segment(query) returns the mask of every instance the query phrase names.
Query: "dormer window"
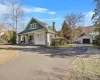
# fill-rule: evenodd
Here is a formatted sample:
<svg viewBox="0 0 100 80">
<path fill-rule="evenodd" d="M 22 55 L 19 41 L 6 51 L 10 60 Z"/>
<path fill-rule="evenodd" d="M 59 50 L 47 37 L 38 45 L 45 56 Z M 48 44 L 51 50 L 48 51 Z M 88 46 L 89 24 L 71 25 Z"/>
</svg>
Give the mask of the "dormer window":
<svg viewBox="0 0 100 80">
<path fill-rule="evenodd" d="M 31 29 L 37 29 L 38 26 L 37 23 L 32 23 L 34 24 L 30 24 Z"/>
</svg>

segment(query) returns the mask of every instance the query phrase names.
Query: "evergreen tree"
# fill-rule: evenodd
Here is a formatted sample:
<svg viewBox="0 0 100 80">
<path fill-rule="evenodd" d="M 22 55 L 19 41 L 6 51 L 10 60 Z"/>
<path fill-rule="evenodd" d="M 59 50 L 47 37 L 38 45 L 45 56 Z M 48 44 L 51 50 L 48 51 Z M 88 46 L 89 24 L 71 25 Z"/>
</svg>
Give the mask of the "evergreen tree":
<svg viewBox="0 0 100 80">
<path fill-rule="evenodd" d="M 71 38 L 71 30 L 68 26 L 66 21 L 65 20 L 62 26 L 61 35 L 61 36 L 66 38 L 68 40 L 72 39 Z"/>
<path fill-rule="evenodd" d="M 96 31 L 98 31 L 100 35 L 100 0 L 94 0 L 96 7 L 94 11 L 95 13 L 92 18 L 94 21 L 96 27 Z"/>
<path fill-rule="evenodd" d="M 92 18 L 94 21 L 96 27 L 96 31 L 99 32 L 99 35 L 97 37 L 96 35 L 95 42 L 96 44 L 100 46 L 100 4 L 100 0 L 94 0 L 94 2 L 96 6 L 95 10 L 94 11 L 95 13 Z"/>
</svg>

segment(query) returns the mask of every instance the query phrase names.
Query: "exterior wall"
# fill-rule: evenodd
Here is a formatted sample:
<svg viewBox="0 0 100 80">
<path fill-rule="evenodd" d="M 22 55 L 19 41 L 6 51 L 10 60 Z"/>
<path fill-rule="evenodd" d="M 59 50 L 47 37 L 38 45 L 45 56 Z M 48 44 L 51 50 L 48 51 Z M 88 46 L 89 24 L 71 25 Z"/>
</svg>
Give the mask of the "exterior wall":
<svg viewBox="0 0 100 80">
<path fill-rule="evenodd" d="M 35 34 L 34 35 L 34 44 L 39 45 L 45 45 L 46 38 L 45 37 L 46 34 L 44 33 L 37 33 Z"/>
<path fill-rule="evenodd" d="M 57 35 L 51 33 L 47 33 L 47 45 L 50 46 L 52 39 L 53 38 Z"/>
</svg>

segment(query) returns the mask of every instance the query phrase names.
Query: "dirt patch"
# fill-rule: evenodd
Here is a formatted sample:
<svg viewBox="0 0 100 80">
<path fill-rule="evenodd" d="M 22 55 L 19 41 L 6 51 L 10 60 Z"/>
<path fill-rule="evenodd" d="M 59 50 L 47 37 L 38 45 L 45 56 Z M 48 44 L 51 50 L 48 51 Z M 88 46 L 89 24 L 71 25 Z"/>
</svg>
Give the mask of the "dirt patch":
<svg viewBox="0 0 100 80">
<path fill-rule="evenodd" d="M 0 64 L 3 64 L 8 62 L 15 58 L 18 54 L 18 51 L 14 50 L 0 50 Z"/>
</svg>

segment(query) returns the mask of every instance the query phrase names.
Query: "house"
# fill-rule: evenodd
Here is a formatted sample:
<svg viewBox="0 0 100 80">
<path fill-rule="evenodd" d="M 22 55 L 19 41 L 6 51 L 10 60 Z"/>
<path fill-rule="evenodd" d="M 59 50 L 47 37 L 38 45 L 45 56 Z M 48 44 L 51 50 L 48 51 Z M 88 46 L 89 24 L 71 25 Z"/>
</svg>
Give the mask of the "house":
<svg viewBox="0 0 100 80">
<path fill-rule="evenodd" d="M 45 23 L 38 20 L 34 18 L 32 18 L 27 25 L 25 29 L 26 30 L 24 30 L 21 32 L 17 34 L 17 43 L 19 44 L 23 44 L 21 43 L 26 44 L 41 45 L 43 45 L 50 46 L 52 38 L 55 38 L 56 37 L 56 33 L 53 29 L 55 29 L 55 22 L 53 22 L 53 25 L 51 29 L 50 25 L 49 27 L 48 24 Z"/>
<path fill-rule="evenodd" d="M 94 32 L 89 33 L 78 38 L 77 41 L 78 42 L 82 44 L 92 44 L 95 39 L 96 36 L 100 34 L 99 33 L 94 31 Z"/>
</svg>

